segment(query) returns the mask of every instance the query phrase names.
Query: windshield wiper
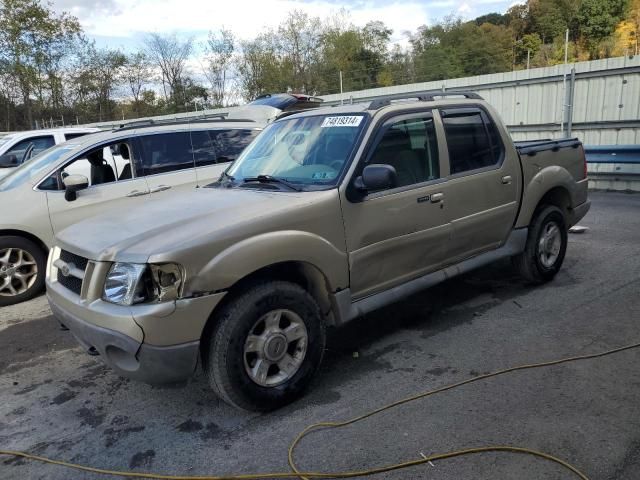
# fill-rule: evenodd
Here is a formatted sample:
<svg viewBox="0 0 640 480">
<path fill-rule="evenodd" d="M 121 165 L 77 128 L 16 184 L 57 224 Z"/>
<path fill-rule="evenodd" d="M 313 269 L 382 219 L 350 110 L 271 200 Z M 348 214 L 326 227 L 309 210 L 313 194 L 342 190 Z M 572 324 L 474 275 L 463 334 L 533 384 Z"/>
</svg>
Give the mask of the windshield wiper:
<svg viewBox="0 0 640 480">
<path fill-rule="evenodd" d="M 243 179 L 243 183 L 253 182 L 266 183 L 275 183 L 284 185 L 294 191 L 301 192 L 302 189 L 283 179 L 269 175 L 259 175 L 254 177 L 246 177 Z"/>
</svg>

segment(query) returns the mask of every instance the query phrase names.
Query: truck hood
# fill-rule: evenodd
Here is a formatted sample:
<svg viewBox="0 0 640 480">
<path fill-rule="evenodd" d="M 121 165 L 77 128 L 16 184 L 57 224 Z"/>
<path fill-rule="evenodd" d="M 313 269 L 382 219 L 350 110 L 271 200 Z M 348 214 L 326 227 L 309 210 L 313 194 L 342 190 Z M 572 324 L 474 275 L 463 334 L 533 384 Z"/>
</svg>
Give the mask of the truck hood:
<svg viewBox="0 0 640 480">
<path fill-rule="evenodd" d="M 328 195 L 337 195 L 337 191 L 305 192 L 292 192 L 272 191 L 243 188 L 202 188 L 176 195 L 167 192 L 125 211 L 109 211 L 66 228 L 57 235 L 56 243 L 62 248 L 92 260 L 143 263 L 150 261 L 179 261 L 180 253 L 204 246 L 213 249 L 222 242 L 226 244 L 268 228 L 278 228 L 279 219 L 295 228 L 295 222 L 288 213 L 297 211 L 295 217 L 302 218 L 300 208 Z"/>
</svg>

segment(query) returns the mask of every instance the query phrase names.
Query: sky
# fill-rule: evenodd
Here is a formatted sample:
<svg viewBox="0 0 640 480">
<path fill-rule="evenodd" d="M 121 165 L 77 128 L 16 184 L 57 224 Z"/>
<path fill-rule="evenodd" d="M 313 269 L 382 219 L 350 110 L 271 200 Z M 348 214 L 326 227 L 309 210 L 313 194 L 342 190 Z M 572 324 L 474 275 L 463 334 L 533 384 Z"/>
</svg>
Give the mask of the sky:
<svg viewBox="0 0 640 480">
<path fill-rule="evenodd" d="M 89 38 L 94 39 L 99 47 L 114 48 L 130 51 L 139 49 L 146 33 L 175 33 L 186 38 L 193 37 L 197 42 L 206 40 L 208 30 L 217 31 L 223 27 L 231 30 L 239 39 L 251 39 L 264 28 L 277 26 L 292 9 L 302 10 L 313 16 L 327 17 L 343 8 L 347 9 L 352 23 L 360 27 L 372 20 L 381 20 L 394 31 L 392 39 L 395 44 L 407 45 L 405 31 L 415 32 L 420 25 L 430 25 L 452 13 L 470 19 L 486 13 L 497 12 L 503 13 L 519 0 L 356 0 L 349 1 L 323 0 L 100 0 L 53 0 L 53 9 L 58 12 L 67 11 L 78 18 Z"/>
</svg>

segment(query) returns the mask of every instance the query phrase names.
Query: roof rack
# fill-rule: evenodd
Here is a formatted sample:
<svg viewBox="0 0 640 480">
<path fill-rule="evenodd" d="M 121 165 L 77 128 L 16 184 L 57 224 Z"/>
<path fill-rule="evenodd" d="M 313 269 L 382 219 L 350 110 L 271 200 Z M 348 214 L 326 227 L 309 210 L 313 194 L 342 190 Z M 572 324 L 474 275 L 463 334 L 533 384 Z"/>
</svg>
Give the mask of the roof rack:
<svg viewBox="0 0 640 480">
<path fill-rule="evenodd" d="M 395 94 L 373 99 L 368 108 L 370 110 L 376 110 L 389 105 L 394 101 L 401 100 L 415 99 L 419 101 L 434 101 L 436 97 L 457 96 L 462 96 L 468 99 L 484 100 L 481 96 L 474 92 L 466 91 L 455 91 L 451 90 L 447 91 L 437 90 L 427 91 Z"/>
<path fill-rule="evenodd" d="M 217 122 L 237 122 L 241 123 L 250 122 L 256 122 L 252 119 L 236 118 L 228 118 L 228 114 L 215 114 L 206 116 L 177 119 L 171 119 L 158 121 L 151 119 L 135 121 L 129 122 L 113 129 L 114 132 L 148 127 L 187 124 Z"/>
</svg>

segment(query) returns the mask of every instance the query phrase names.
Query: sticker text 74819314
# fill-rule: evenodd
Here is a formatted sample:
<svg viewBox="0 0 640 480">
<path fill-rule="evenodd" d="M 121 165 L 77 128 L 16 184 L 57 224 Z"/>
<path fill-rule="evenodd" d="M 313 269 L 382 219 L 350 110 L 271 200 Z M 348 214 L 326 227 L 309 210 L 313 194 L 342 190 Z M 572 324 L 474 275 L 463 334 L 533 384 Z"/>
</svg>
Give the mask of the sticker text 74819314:
<svg viewBox="0 0 640 480">
<path fill-rule="evenodd" d="M 321 128 L 338 127 L 358 127 L 362 120 L 363 116 L 333 116 L 329 117 L 326 117 L 322 123 Z"/>
</svg>

